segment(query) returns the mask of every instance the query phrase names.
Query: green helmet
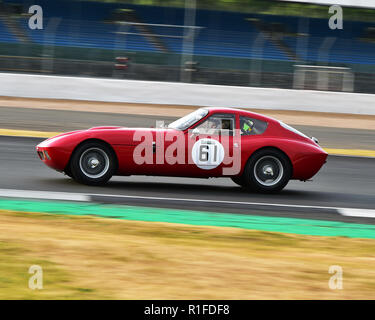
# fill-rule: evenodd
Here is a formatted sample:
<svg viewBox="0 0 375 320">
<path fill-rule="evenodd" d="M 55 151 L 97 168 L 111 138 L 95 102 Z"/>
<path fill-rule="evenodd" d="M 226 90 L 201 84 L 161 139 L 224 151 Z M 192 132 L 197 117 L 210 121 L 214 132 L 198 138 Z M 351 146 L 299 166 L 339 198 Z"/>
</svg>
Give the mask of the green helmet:
<svg viewBox="0 0 375 320">
<path fill-rule="evenodd" d="M 251 132 L 254 125 L 253 121 L 249 120 L 246 121 L 245 120 L 242 126 L 242 130 L 245 132 Z"/>
</svg>

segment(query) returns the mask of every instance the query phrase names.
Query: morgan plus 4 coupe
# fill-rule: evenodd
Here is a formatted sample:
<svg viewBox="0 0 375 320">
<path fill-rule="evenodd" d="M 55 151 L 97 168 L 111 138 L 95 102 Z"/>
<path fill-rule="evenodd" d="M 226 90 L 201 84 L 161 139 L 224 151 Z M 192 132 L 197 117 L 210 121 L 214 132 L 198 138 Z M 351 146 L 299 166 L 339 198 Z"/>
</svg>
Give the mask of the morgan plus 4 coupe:
<svg viewBox="0 0 375 320">
<path fill-rule="evenodd" d="M 36 147 L 40 159 L 48 166 L 71 177 L 78 182 L 89 185 L 103 185 L 114 175 L 126 176 L 135 175 L 166 176 L 207 178 L 216 177 L 229 177 L 238 185 L 256 192 L 276 192 L 282 190 L 291 179 L 305 181 L 311 179 L 320 169 L 326 161 L 328 155 L 319 145 L 317 139 L 309 137 L 278 120 L 248 111 L 229 108 L 201 108 L 183 117 L 168 125 L 154 128 L 98 127 L 66 133 L 45 140 Z"/>
</svg>

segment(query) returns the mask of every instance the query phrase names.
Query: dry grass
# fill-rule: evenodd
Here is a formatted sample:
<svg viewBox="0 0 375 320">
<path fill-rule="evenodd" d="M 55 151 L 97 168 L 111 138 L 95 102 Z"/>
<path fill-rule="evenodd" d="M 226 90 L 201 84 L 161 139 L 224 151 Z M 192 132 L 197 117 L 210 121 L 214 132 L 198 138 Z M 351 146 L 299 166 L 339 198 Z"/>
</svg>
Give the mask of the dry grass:
<svg viewBox="0 0 375 320">
<path fill-rule="evenodd" d="M 304 236 L 291 235 L 225 228 L 188 226 L 160 223 L 135 222 L 85 217 L 76 217 L 0 212 L 0 299 L 39 299 L 43 298 L 76 299 L 112 298 L 117 299 L 349 299 L 375 299 L 375 241 L 371 240 Z M 40 264 L 44 270 L 44 289 L 39 291 L 28 290 L 28 267 L 33 264 Z M 344 290 L 329 290 L 328 285 L 329 275 L 328 268 L 332 265 L 340 265 L 344 271 Z"/>
</svg>

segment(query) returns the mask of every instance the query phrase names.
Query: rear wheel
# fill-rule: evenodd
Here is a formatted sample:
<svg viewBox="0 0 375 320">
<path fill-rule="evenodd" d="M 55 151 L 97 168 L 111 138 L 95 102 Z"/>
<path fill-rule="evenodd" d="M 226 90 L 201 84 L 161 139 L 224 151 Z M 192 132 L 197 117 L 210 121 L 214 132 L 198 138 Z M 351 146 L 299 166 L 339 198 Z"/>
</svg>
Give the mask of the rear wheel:
<svg viewBox="0 0 375 320">
<path fill-rule="evenodd" d="M 268 193 L 281 191 L 288 183 L 292 175 L 292 167 L 289 158 L 282 152 L 276 149 L 267 148 L 256 152 L 249 160 L 245 168 L 243 179 L 247 187 L 252 190 L 258 192 L 263 192 Z"/>
<path fill-rule="evenodd" d="M 104 143 L 98 142 L 87 142 L 77 148 L 72 156 L 70 164 L 70 173 L 75 180 L 81 183 L 89 185 L 104 185 L 112 177 L 116 170 L 116 157 L 112 149 Z"/>
</svg>

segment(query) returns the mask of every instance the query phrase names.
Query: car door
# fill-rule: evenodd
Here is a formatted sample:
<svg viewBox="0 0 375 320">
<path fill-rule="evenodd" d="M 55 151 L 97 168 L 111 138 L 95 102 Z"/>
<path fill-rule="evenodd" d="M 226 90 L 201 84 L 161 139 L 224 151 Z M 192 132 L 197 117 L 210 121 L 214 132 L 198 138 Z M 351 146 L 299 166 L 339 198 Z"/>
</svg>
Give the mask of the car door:
<svg viewBox="0 0 375 320">
<path fill-rule="evenodd" d="M 188 161 L 184 169 L 185 175 L 201 177 L 217 177 L 225 175 L 231 175 L 230 170 L 233 165 L 234 149 L 239 148 L 239 132 L 236 133 L 237 123 L 236 115 L 231 113 L 216 113 L 206 119 L 186 132 L 186 150 Z"/>
</svg>

